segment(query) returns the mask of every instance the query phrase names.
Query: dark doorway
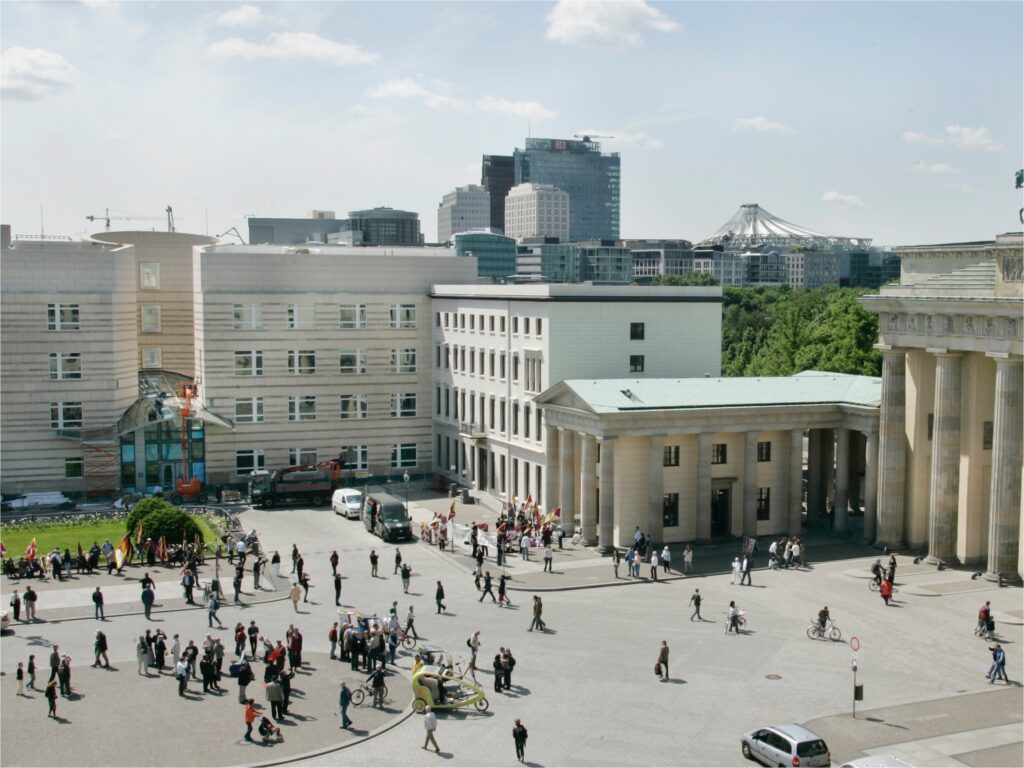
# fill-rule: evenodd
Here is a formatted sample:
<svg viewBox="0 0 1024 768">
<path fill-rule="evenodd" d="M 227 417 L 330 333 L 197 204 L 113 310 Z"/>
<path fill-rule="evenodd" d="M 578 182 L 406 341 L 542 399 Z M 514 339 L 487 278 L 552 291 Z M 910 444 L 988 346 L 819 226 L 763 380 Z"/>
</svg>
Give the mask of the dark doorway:
<svg viewBox="0 0 1024 768">
<path fill-rule="evenodd" d="M 478 483 L 477 488 L 482 491 L 488 490 L 488 451 L 484 448 L 477 448 Z"/>
<path fill-rule="evenodd" d="M 731 496 L 731 487 L 712 488 L 711 511 L 711 538 L 721 538 L 730 536 Z"/>
</svg>

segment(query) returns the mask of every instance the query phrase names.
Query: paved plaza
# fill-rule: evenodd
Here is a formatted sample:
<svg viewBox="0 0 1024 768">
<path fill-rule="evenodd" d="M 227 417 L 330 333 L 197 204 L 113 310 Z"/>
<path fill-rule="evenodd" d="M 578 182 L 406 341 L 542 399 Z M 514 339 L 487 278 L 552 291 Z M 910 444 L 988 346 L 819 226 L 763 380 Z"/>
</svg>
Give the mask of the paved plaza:
<svg viewBox="0 0 1024 768">
<path fill-rule="evenodd" d="M 3 765 L 235 765 L 290 761 L 303 765 L 512 765 L 516 759 L 510 731 L 517 716 L 530 729 L 525 758 L 534 765 L 741 765 L 740 735 L 762 725 L 793 721 L 807 724 L 829 740 L 834 764 L 868 753 L 916 754 L 916 765 L 1020 765 L 1024 694 L 1022 687 L 1022 591 L 971 580 L 969 571 L 936 571 L 900 555 L 895 603 L 889 608 L 866 585 L 872 550 L 822 534 L 809 536 L 808 568 L 788 571 L 757 570 L 751 587 L 730 584 L 731 546 L 696 548 L 697 575 L 658 583 L 615 581 L 609 560 L 583 547 L 556 554 L 554 574 L 541 573 L 542 563 L 508 559 L 512 609 L 479 602 L 467 549 L 459 541 L 455 554 L 419 543 L 400 545 L 405 560 L 414 567 L 410 595 L 405 595 L 392 566 L 395 546 L 370 536 L 359 521 L 347 521 L 326 510 L 246 510 L 242 525 L 257 530 L 266 549 L 281 551 L 286 576 L 292 543 L 298 544 L 312 578 L 311 601 L 297 612 L 283 594 L 290 585 L 265 583 L 257 598 L 247 575 L 243 607 L 224 606 L 219 614 L 228 630 L 208 630 L 205 610 L 184 606 L 168 572 L 157 577 L 159 606 L 147 623 L 127 578 L 107 588 L 109 621 L 97 623 L 87 602 L 94 577 L 82 577 L 60 588 L 39 583 L 41 623 L 17 626 L 2 640 Z M 488 693 L 490 711 L 441 714 L 437 735 L 441 756 L 423 750 L 422 716 L 408 714 L 410 654 L 401 651 L 388 708 L 372 714 L 366 705 L 349 710 L 359 732 L 349 735 L 338 727 L 336 697 L 339 679 L 356 680 L 348 665 L 326 659 L 328 627 L 337 618 L 328 560 L 332 548 L 339 552 L 344 580 L 341 601 L 346 607 L 383 615 L 396 600 L 402 616 L 414 604 L 419 634 L 465 660 L 469 633 L 481 630 L 478 678 Z M 230 627 L 253 619 L 273 639 L 282 639 L 289 623 L 301 628 L 310 665 L 294 683 L 301 691 L 283 744 L 265 748 L 240 742 L 244 727 L 235 683 L 225 677 L 223 696 L 178 698 L 173 679 L 137 676 L 133 643 L 149 627 L 201 642 L 209 631 L 219 634 L 231 653 Z M 16 698 L 13 672 L 33 652 L 44 684 L 51 643 L 73 656 L 75 697 L 59 701 L 59 721 L 48 720 L 43 696 Z M 989 645 L 973 635 L 977 607 L 991 599 L 1012 686 L 988 684 Z M 511 692 L 494 694 L 489 662 L 500 646 L 510 647 L 517 660 Z M 804 629 L 824 604 L 843 632 L 843 642 L 809 641 Z M 93 634 L 102 625 L 117 672 L 89 668 Z M 858 679 L 866 695 L 852 719 L 851 634 L 860 638 Z M 724 635 L 725 612 L 731 599 L 748 614 L 746 634 Z M 417 520 L 447 509 L 451 500 L 414 495 L 412 505 Z M 527 632 L 533 593 L 542 595 L 548 632 Z M 662 639 L 670 645 L 669 682 L 659 683 L 652 668 Z M 483 507 L 457 505 L 458 521 L 487 520 Z M 687 604 L 695 588 L 703 594 L 702 621 L 691 621 Z M 437 580 L 444 583 L 448 612 L 438 616 L 433 595 Z M 369 549 L 381 553 L 381 578 L 370 578 Z M 259 662 L 250 694 L 265 704 Z M 3 581 L 5 605 L 13 584 Z"/>
</svg>

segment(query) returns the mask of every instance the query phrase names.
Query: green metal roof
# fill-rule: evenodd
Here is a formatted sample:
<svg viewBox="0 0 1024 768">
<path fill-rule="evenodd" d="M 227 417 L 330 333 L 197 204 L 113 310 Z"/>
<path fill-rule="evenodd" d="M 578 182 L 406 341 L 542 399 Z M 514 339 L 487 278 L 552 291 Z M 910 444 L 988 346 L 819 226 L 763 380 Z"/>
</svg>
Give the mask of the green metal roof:
<svg viewBox="0 0 1024 768">
<path fill-rule="evenodd" d="M 555 390 L 563 385 L 569 388 L 596 413 L 608 413 L 643 410 L 668 410 L 737 407 L 762 407 L 825 404 L 842 404 L 879 408 L 881 393 L 881 378 L 813 371 L 806 371 L 793 376 L 785 377 L 682 378 L 566 380 L 539 397 L 541 403 L 550 402 L 557 398 Z"/>
</svg>

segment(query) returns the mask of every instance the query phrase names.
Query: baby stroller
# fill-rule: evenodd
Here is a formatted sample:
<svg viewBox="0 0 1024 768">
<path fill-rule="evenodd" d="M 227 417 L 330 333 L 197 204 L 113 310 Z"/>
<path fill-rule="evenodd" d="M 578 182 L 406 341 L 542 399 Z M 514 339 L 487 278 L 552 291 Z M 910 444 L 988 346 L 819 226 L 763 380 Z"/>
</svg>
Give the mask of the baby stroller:
<svg viewBox="0 0 1024 768">
<path fill-rule="evenodd" d="M 271 720 L 266 717 L 262 717 L 258 729 L 260 735 L 264 744 L 271 743 L 280 743 L 284 741 L 283 734 L 280 728 L 275 725 Z"/>
</svg>

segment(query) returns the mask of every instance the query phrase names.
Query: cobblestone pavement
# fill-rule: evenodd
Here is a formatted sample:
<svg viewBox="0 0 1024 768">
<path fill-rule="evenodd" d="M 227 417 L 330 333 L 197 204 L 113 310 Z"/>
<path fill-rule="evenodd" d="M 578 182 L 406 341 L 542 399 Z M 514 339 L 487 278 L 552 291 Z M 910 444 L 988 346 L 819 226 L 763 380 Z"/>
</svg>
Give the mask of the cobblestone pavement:
<svg viewBox="0 0 1024 768">
<path fill-rule="evenodd" d="M 425 734 L 418 714 L 383 734 L 335 753 L 303 760 L 305 765 L 419 765 L 423 764 L 508 765 L 516 762 L 510 731 L 516 716 L 530 729 L 526 759 L 538 765 L 740 765 L 739 738 L 744 732 L 769 723 L 810 720 L 848 712 L 852 696 L 850 634 L 860 637 L 858 682 L 865 684 L 864 711 L 989 692 L 987 644 L 972 635 L 978 604 L 992 599 L 1000 635 L 1006 639 L 1010 680 L 1021 680 L 1022 626 L 1002 620 L 1021 609 L 1021 590 L 1008 588 L 922 597 L 900 591 L 890 608 L 847 571 L 861 572 L 871 560 L 814 561 L 801 571 L 756 571 L 753 587 L 731 585 L 729 575 L 704 575 L 671 582 L 636 584 L 628 588 L 545 592 L 542 599 L 549 632 L 530 632 L 529 593 L 513 592 L 514 610 L 481 603 L 466 565 L 424 544 L 401 544 L 401 551 L 414 570 L 409 596 L 404 594 L 392 566 L 395 546 L 371 537 L 358 521 L 347 521 L 326 510 L 279 509 L 244 513 L 245 528 L 257 528 L 265 545 L 282 553 L 287 574 L 292 542 L 302 550 L 314 586 L 298 614 L 288 601 L 221 610 L 226 625 L 255 618 L 263 631 L 281 638 L 289 622 L 302 627 L 308 651 L 326 650 L 326 630 L 336 616 L 328 555 L 337 548 L 345 580 L 340 601 L 347 607 L 383 614 L 395 600 L 403 617 L 409 603 L 416 607 L 418 633 L 464 660 L 469 632 L 481 629 L 480 681 L 489 692 L 494 682 L 488 662 L 500 646 L 510 646 L 518 660 L 510 693 L 492 694 L 489 712 L 442 715 L 437 736 L 444 760 L 420 749 Z M 34 651 L 44 667 L 49 642 L 57 642 L 76 659 L 91 659 L 92 624 L 82 621 L 17 628 L 2 641 L 4 764 L 12 741 L 22 739 L 19 723 L 30 715 L 49 728 L 44 705 L 11 707 L 7 699 L 16 662 Z M 147 624 L 140 615 L 105 622 L 113 660 L 134 675 L 133 641 Z M 97 732 L 112 744 L 126 744 L 124 722 L 146 727 L 144 712 L 149 697 L 135 680 L 124 684 L 124 699 L 139 705 L 117 725 Z M 804 632 L 813 615 L 827 603 L 845 642 L 811 641 Z M 164 615 L 165 627 L 200 641 L 207 632 L 204 611 L 188 611 Z M 31 742 L 56 764 L 67 764 L 74 753 L 74 740 L 47 741 L 37 736 Z M 748 614 L 746 634 L 724 635 L 724 612 L 732 599 Z M 241 737 L 230 730 L 187 726 L 196 746 Z M 671 646 L 670 682 L 659 684 L 652 670 L 662 638 Z M 966 577 L 956 572 L 902 575 L 903 559 L 897 581 L 932 583 Z M 691 621 L 687 602 L 695 588 L 704 595 L 703 622 Z M 1016 695 L 1008 706 L 1019 724 L 1024 718 L 1022 689 L 1015 686 L 997 691 Z M 437 615 L 433 593 L 437 579 L 444 581 L 448 613 Z M 370 578 L 369 548 L 381 554 L 380 578 Z M 58 726 L 62 735 L 88 734 L 74 722 Z M 152 764 L 127 748 L 123 764 Z M 326 706 L 309 714 L 323 721 L 334 717 Z M 82 706 L 93 693 L 83 675 L 83 702 L 64 707 Z M 586 572 L 591 566 L 566 569 L 566 584 L 572 571 Z M 260 762 L 246 755 L 233 762 Z M 594 554 L 581 551 L 579 563 Z"/>
</svg>

